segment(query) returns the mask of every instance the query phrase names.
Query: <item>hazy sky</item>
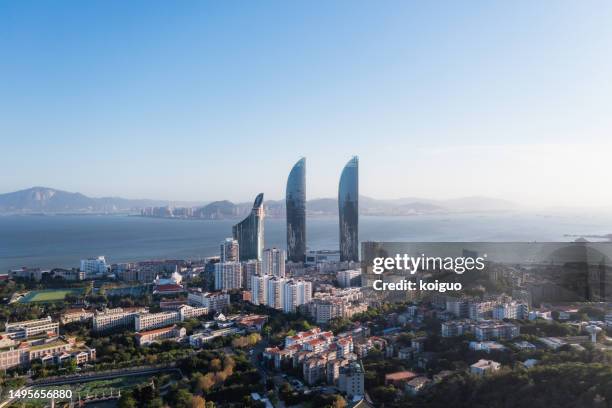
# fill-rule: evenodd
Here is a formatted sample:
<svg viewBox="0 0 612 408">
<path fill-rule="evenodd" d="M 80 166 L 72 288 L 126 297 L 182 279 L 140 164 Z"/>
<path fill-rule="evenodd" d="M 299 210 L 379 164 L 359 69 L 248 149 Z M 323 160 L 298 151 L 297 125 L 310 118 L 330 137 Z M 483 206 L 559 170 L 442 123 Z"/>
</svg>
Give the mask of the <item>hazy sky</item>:
<svg viewBox="0 0 612 408">
<path fill-rule="evenodd" d="M 612 1 L 435 1 L 207 2 L 99 1 L 0 1 L 0 193 L 40 185 L 97 196 L 112 195 L 180 200 L 251 200 L 261 190 L 271 199 L 282 198 L 289 169 L 300 156 L 307 156 L 307 193 L 310 198 L 335 196 L 341 168 L 354 153 L 360 156 L 360 192 L 378 198 L 417 196 L 436 198 L 484 195 L 539 205 L 612 205 L 612 190 L 609 186 L 612 143 Z"/>
</svg>

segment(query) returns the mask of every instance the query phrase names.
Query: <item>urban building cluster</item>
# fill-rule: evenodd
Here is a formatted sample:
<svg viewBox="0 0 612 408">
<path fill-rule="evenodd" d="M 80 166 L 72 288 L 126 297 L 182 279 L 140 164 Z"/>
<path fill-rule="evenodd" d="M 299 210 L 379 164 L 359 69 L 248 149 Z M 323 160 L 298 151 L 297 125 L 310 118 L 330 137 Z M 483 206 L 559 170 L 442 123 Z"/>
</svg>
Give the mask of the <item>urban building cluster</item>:
<svg viewBox="0 0 612 408">
<path fill-rule="evenodd" d="M 318 326 L 310 330 L 286 337 L 283 348 L 271 347 L 264 350 L 263 357 L 270 365 L 279 370 L 290 367 L 301 370 L 304 381 L 310 385 L 325 383 L 336 386 L 350 397 L 364 395 L 364 371 L 362 366 L 353 350 L 353 338 L 351 333 L 343 333 L 336 336 L 330 331 L 322 331 Z"/>
<path fill-rule="evenodd" d="M 63 364 L 70 362 L 80 365 L 96 359 L 96 353 L 95 349 L 87 347 L 83 342 L 79 342 L 73 337 L 59 336 L 59 323 L 53 321 L 50 316 L 43 319 L 6 323 L 5 332 L 0 333 L 0 370 L 5 370 L 16 367 L 27 367 L 33 362 L 38 360 L 43 364 Z"/>
</svg>

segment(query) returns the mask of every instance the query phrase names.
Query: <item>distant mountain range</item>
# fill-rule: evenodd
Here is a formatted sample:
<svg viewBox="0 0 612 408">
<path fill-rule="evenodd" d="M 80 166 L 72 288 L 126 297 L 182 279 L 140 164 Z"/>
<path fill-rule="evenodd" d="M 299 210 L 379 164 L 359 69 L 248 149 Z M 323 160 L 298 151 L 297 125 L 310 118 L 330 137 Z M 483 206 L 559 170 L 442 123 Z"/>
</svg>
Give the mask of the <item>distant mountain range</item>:
<svg viewBox="0 0 612 408">
<path fill-rule="evenodd" d="M 139 213 L 144 207 L 193 207 L 193 216 L 198 218 L 213 219 L 236 218 L 246 215 L 251 210 L 252 202 L 235 203 L 225 200 L 208 203 L 180 202 L 172 202 L 161 200 L 139 199 L 128 199 L 117 197 L 92 198 L 79 193 L 73 193 L 46 187 L 35 187 L 0 195 L 0 213 L 24 214 L 41 213 L 49 214 L 128 213 Z M 360 213 L 364 215 L 404 215 L 437 214 L 461 212 L 483 212 L 512 210 L 519 208 L 516 204 L 508 201 L 484 197 L 469 197 L 446 200 L 435 200 L 409 197 L 400 199 L 382 200 L 360 196 Z M 309 215 L 329 216 L 337 215 L 337 199 L 321 198 L 307 201 L 307 211 Z M 269 217 L 285 217 L 285 200 L 265 201 L 266 212 Z"/>
</svg>

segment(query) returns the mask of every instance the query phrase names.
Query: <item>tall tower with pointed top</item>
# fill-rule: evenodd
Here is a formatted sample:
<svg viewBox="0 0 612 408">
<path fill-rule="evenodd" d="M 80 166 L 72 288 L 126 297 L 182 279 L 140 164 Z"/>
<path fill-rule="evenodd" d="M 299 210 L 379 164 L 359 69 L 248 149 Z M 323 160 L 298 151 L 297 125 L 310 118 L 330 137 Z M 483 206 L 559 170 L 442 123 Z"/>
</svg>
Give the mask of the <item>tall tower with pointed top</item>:
<svg viewBox="0 0 612 408">
<path fill-rule="evenodd" d="M 339 223 L 340 261 L 359 261 L 359 257 L 358 246 L 359 242 L 358 233 L 358 223 L 359 219 L 358 210 L 358 198 L 359 194 L 358 185 L 358 156 L 353 156 L 345 166 L 341 174 L 338 193 Z"/>
<path fill-rule="evenodd" d="M 293 167 L 288 178 L 286 188 L 286 209 L 287 241 L 287 257 L 290 262 L 305 262 L 306 240 L 306 187 L 305 183 L 306 167 L 306 158 L 301 158 Z"/>
</svg>

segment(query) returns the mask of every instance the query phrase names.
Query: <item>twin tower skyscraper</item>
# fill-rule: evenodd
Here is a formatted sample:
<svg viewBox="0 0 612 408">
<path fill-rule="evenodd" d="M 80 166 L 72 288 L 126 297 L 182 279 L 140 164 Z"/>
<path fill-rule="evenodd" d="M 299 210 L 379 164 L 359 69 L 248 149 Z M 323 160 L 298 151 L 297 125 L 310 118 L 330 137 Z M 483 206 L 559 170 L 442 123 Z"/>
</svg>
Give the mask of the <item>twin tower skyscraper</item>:
<svg viewBox="0 0 612 408">
<path fill-rule="evenodd" d="M 304 262 L 306 257 L 306 158 L 301 158 L 290 171 L 286 187 L 287 258 L 290 262 Z M 341 174 L 338 191 L 339 231 L 340 261 L 359 261 L 358 246 L 358 157 L 354 155 L 345 166 Z M 263 192 L 256 197 L 251 214 L 233 227 L 233 236 L 240 244 L 240 260 L 261 259 L 263 248 L 264 225 Z"/>
</svg>

